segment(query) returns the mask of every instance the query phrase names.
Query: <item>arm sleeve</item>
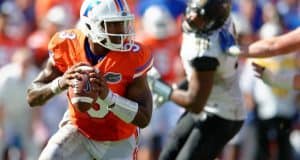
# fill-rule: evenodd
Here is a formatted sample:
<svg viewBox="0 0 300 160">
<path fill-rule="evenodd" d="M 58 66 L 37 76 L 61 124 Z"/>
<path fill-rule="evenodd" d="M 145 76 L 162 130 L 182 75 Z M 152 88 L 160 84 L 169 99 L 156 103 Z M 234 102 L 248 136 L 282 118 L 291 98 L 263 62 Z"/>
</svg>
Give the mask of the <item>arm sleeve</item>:
<svg viewBox="0 0 300 160">
<path fill-rule="evenodd" d="M 209 57 L 203 56 L 205 57 L 198 57 L 194 58 L 191 62 L 192 67 L 198 71 L 215 71 L 220 64 L 219 63 L 218 59 L 213 57 Z"/>
<path fill-rule="evenodd" d="M 60 38 L 59 33 L 56 33 L 52 38 L 49 43 L 48 46 L 49 54 L 49 58 L 53 61 L 56 68 L 62 72 L 63 72 L 67 70 L 66 57 L 65 58 L 67 49 L 66 44 L 64 40 L 65 39 Z"/>
<path fill-rule="evenodd" d="M 141 46 L 140 50 L 137 54 L 137 65 L 135 69 L 135 72 L 133 78 L 136 78 L 141 76 L 145 74 L 152 68 L 153 64 L 153 57 L 149 50 L 148 49 Z"/>
</svg>

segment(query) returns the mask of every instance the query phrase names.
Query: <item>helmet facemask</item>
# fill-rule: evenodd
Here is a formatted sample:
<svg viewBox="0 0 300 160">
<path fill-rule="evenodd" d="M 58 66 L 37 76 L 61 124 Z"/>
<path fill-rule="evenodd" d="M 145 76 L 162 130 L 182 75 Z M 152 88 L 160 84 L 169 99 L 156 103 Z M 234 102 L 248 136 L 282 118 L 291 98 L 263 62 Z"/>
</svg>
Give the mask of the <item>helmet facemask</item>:
<svg viewBox="0 0 300 160">
<path fill-rule="evenodd" d="M 131 50 L 134 43 L 134 38 L 135 34 L 134 29 L 134 16 L 130 12 L 124 0 L 123 4 L 124 10 L 119 12 L 115 7 L 115 2 L 111 0 L 107 0 L 99 2 L 86 0 L 87 5 L 83 5 L 80 19 L 79 28 L 93 43 L 96 43 L 110 50 L 117 51 L 127 51 Z"/>
<path fill-rule="evenodd" d="M 105 44 L 108 48 L 112 50 L 119 49 L 122 51 L 126 51 L 131 50 L 132 45 L 133 47 L 135 32 L 134 34 L 133 17 L 132 19 L 118 20 L 104 20 L 104 21 L 100 23 L 100 30 L 103 30 L 103 32 L 100 32 L 101 36 L 106 38 L 99 42 Z"/>
<path fill-rule="evenodd" d="M 193 21 L 191 21 L 188 19 L 185 20 L 183 25 L 187 25 L 185 27 L 191 32 L 198 32 L 207 33 L 214 24 L 216 22 L 212 20 L 209 20 L 209 18 L 205 16 L 205 10 L 204 10 L 196 5 L 197 4 L 193 4 L 189 6 L 188 6 L 186 10 L 185 15 L 194 14 L 195 14 L 198 19 L 201 19 L 201 25 L 197 24 L 194 24 Z"/>
</svg>

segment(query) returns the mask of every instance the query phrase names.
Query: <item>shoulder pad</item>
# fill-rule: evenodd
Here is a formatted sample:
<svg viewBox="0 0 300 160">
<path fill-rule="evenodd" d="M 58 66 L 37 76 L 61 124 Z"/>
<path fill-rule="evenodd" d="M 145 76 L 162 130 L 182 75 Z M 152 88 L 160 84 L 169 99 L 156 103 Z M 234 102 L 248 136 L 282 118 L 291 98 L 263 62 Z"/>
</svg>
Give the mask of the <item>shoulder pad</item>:
<svg viewBox="0 0 300 160">
<path fill-rule="evenodd" d="M 49 43 L 48 48 L 50 50 L 51 50 L 59 46 L 69 42 L 72 41 L 77 40 L 79 36 L 80 38 L 80 33 L 78 31 L 74 30 L 63 30 L 65 31 L 58 32 L 52 37 Z"/>
<path fill-rule="evenodd" d="M 149 49 L 146 47 L 138 43 L 135 43 L 135 45 L 132 50 L 131 52 L 137 55 L 135 57 L 137 63 L 136 66 L 134 77 L 135 78 L 140 76 L 144 74 L 149 70 L 150 70 L 153 64 L 153 57 Z"/>
</svg>

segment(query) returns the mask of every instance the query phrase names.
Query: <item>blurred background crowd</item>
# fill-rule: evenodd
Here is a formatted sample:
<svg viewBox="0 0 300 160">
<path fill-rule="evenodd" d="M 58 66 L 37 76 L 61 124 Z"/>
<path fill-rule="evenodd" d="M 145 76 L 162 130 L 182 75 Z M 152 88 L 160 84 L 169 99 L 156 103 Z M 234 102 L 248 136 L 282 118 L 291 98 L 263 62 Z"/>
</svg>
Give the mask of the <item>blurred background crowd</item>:
<svg viewBox="0 0 300 160">
<path fill-rule="evenodd" d="M 31 109 L 26 102 L 26 89 L 43 65 L 48 56 L 47 45 L 51 37 L 55 32 L 69 28 L 74 28 L 79 17 L 80 6 L 83 0 L 0 0 L 0 131 L 0 159 L 24 159 L 35 160 L 47 140 L 57 129 L 58 124 L 67 106 L 66 96 L 62 94 L 56 97 L 40 108 Z M 259 60 L 251 59 L 240 59 L 241 78 L 240 85 L 244 94 L 245 106 L 248 112 L 248 116 L 244 126 L 241 131 L 226 147 L 220 156 L 221 160 L 293 160 L 300 160 L 300 120 L 299 116 L 300 102 L 300 91 L 285 90 L 266 85 L 254 77 L 250 64 L 254 61 L 267 66 L 278 74 L 293 74 L 300 71 L 300 53 Z M 127 0 L 136 17 L 136 40 L 142 42 L 150 48 L 155 58 L 154 65 L 162 76 L 163 80 L 170 84 L 178 83 L 184 79 L 184 72 L 179 55 L 181 39 L 181 21 L 188 0 Z M 296 0 L 233 0 L 232 17 L 236 24 L 237 38 L 240 45 L 247 45 L 256 40 L 285 33 L 300 26 L 300 1 Z M 141 131 L 139 160 L 156 160 L 172 128 L 183 111 L 172 102 L 168 102 L 160 106 L 156 106 L 150 126 Z"/>
</svg>

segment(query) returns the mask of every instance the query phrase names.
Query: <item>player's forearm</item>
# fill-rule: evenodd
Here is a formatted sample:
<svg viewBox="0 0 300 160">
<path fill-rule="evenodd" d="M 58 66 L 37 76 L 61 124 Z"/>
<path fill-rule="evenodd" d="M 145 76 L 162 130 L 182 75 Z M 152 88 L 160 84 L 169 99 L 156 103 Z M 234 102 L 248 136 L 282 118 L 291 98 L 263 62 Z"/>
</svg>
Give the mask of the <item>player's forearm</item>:
<svg viewBox="0 0 300 160">
<path fill-rule="evenodd" d="M 148 107 L 141 105 L 139 105 L 139 109 L 137 114 L 132 122 L 132 124 L 133 124 L 139 127 L 139 128 L 143 128 L 147 127 L 150 122 L 152 114 L 152 110 L 150 111 L 149 111 Z"/>
<path fill-rule="evenodd" d="M 28 88 L 27 93 L 27 100 L 30 106 L 33 107 L 40 106 L 44 104 L 51 98 L 62 91 L 63 90 L 59 87 L 58 80 L 60 78 L 58 78 L 47 84 L 35 82 Z"/>
<path fill-rule="evenodd" d="M 131 123 L 139 127 L 139 128 L 143 128 L 147 127 L 150 122 L 152 114 L 152 101 L 151 96 L 152 98 L 151 92 L 145 92 L 141 97 L 137 98 L 136 97 L 134 101 L 138 104 L 138 109 L 137 113 Z"/>
<path fill-rule="evenodd" d="M 283 35 L 266 39 L 260 40 L 251 44 L 248 49 L 245 53 L 240 55 L 242 57 L 246 57 L 261 58 L 274 56 L 279 55 L 292 53 L 300 49 L 300 28 L 297 28 L 297 29 L 293 31 Z"/>
<path fill-rule="evenodd" d="M 188 88 L 188 84 L 189 85 L 187 80 L 185 79 L 176 86 L 175 87 L 170 96 L 170 100 L 171 100 L 176 103 L 179 104 L 185 104 L 181 106 L 184 108 L 188 108 L 183 106 L 188 106 L 189 102 L 187 100 L 189 99 L 187 95 Z"/>
<path fill-rule="evenodd" d="M 148 98 L 141 98 L 144 100 L 134 100 L 117 95 L 119 94 L 114 93 L 110 90 L 107 96 L 104 100 L 104 102 L 108 104 L 110 111 L 125 122 L 127 123 L 131 123 L 141 128 L 145 128 L 149 123 L 151 118 L 152 110 L 152 104 L 151 97 L 149 100 L 145 100 Z M 148 97 L 152 96 L 151 95 L 150 93 L 147 97 Z"/>
<path fill-rule="evenodd" d="M 193 100 L 192 100 L 193 98 L 189 95 L 187 91 L 183 91 L 183 90 L 176 89 L 175 91 L 174 89 L 171 95 L 170 100 L 171 100 L 180 106 L 188 110 L 189 110 L 189 109 L 193 104 Z"/>
<path fill-rule="evenodd" d="M 192 94 L 188 91 L 178 90 L 174 90 L 171 95 L 171 100 L 173 101 L 180 106 L 191 112 L 195 113 L 199 113 L 204 110 L 203 109 L 206 103 L 208 96 L 209 95 L 204 94 L 201 96 L 200 97 L 196 95 Z"/>
<path fill-rule="evenodd" d="M 241 57 L 258 58 L 264 58 L 278 55 L 280 52 L 280 51 L 276 45 L 275 39 L 270 39 L 266 40 L 262 40 L 255 42 L 249 46 L 250 47 L 244 49 L 244 53 L 241 54 Z"/>
<path fill-rule="evenodd" d="M 178 89 L 173 91 L 171 95 L 171 100 L 172 100 L 189 111 L 194 113 L 198 113 L 202 112 L 207 102 L 209 96 L 211 92 L 213 85 L 215 71 L 208 70 L 210 71 L 194 71 L 188 84 L 188 89 L 187 91 L 179 90 Z"/>
</svg>

